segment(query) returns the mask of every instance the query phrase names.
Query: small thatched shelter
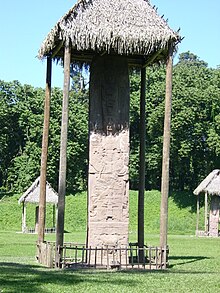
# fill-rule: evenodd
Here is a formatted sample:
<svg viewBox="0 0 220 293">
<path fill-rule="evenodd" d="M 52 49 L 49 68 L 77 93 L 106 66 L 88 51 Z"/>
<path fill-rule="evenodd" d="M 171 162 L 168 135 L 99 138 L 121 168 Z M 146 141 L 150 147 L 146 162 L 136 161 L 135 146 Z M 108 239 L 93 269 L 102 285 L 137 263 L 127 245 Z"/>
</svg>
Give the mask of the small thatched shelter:
<svg viewBox="0 0 220 293">
<path fill-rule="evenodd" d="M 196 234 L 198 235 L 205 234 L 203 235 L 214 236 L 218 236 L 219 234 L 219 221 L 220 199 L 220 171 L 219 169 L 215 169 L 204 179 L 194 191 L 193 193 L 198 196 L 197 197 L 197 217 Z M 205 215 L 204 219 L 205 221 L 205 225 L 204 223 L 205 228 L 203 232 L 199 231 L 199 196 L 202 192 L 205 196 L 205 202 L 204 200 L 205 209 Z"/>
<path fill-rule="evenodd" d="M 180 35 L 171 29 L 163 18 L 159 16 L 156 9 L 152 7 L 149 0 L 78 0 L 76 4 L 60 19 L 48 34 L 40 47 L 38 56 L 40 59 L 47 58 L 47 68 L 44 125 L 41 164 L 41 187 L 39 213 L 39 233 L 38 242 L 42 243 L 44 238 L 43 234 L 46 172 L 49 125 L 49 112 L 51 93 L 51 76 L 52 60 L 59 61 L 64 65 L 64 79 L 60 153 L 58 214 L 56 248 L 63 246 L 66 175 L 66 157 L 68 125 L 68 104 L 70 81 L 70 71 L 71 65 L 90 64 L 89 113 L 89 153 L 88 188 L 88 217 L 87 246 L 92 248 L 99 247 L 117 247 L 128 244 L 129 208 L 129 170 L 128 166 L 129 158 L 129 102 L 130 98 L 129 75 L 128 67 L 139 67 L 141 75 L 140 104 L 140 166 L 138 216 L 138 245 L 142 250 L 144 246 L 144 202 L 145 180 L 145 128 L 146 66 L 156 63 L 166 63 L 166 82 L 162 179 L 161 222 L 161 237 L 160 246 L 167 248 L 167 227 L 169 172 L 170 129 L 171 111 L 172 81 L 172 57 L 178 43 L 181 39 Z M 59 261 L 57 257 L 57 266 Z"/>
<path fill-rule="evenodd" d="M 39 206 L 40 184 L 40 177 L 38 177 L 33 183 L 20 198 L 18 202 L 18 203 L 23 205 L 22 212 L 22 232 L 24 233 L 28 232 L 28 228 L 26 225 L 26 205 L 29 203 L 33 204 L 37 204 L 36 208 L 35 221 L 35 228 L 32 232 L 38 233 L 38 218 Z M 53 229 L 55 226 L 55 207 L 57 206 L 58 200 L 58 195 L 57 193 L 51 186 L 47 181 L 46 183 L 46 203 L 53 204 Z"/>
</svg>

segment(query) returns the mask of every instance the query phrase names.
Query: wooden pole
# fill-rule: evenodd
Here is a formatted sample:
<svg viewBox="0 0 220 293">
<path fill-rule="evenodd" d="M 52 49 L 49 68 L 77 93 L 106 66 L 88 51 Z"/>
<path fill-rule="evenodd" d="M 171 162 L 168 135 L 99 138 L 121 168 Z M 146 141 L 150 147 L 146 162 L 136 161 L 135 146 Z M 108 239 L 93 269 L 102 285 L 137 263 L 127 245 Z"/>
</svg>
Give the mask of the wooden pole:
<svg viewBox="0 0 220 293">
<path fill-rule="evenodd" d="M 51 228 L 55 228 L 56 222 L 56 208 L 54 204 L 53 205 L 53 227 Z"/>
<path fill-rule="evenodd" d="M 142 68 L 141 71 L 141 83 L 140 104 L 140 143 L 139 164 L 139 183 L 138 204 L 138 244 L 139 248 L 143 248 L 144 246 L 144 204 L 145 182 L 145 161 L 146 131 L 145 112 L 145 108 L 146 86 L 146 68 Z M 140 254 L 140 261 L 142 261 L 143 257 L 142 258 Z M 145 252 L 142 250 L 140 250 L 141 253 Z"/>
<path fill-rule="evenodd" d="M 205 192 L 205 207 L 204 211 L 205 209 L 204 214 L 204 225 L 205 235 L 208 231 L 207 226 L 207 220 L 208 206 L 207 208 L 208 204 L 208 199 L 207 192 Z"/>
<path fill-rule="evenodd" d="M 24 201 L 22 204 L 22 233 L 24 233 Z"/>
<path fill-rule="evenodd" d="M 64 220 L 65 204 L 66 182 L 67 157 L 67 146 L 68 124 L 68 107 L 69 99 L 70 77 L 70 70 L 71 54 L 71 50 L 70 46 L 66 45 L 65 47 L 64 60 L 64 77 L 63 98 L 62 113 L 61 136 L 60 154 L 59 175 L 58 198 L 58 208 L 56 236 L 56 242 L 57 252 L 63 245 L 64 233 Z M 58 259 L 59 255 L 56 255 L 56 266 L 59 267 L 60 260 Z"/>
<path fill-rule="evenodd" d="M 26 231 L 26 206 L 25 202 L 23 202 L 22 211 L 22 233 L 25 233 Z"/>
<path fill-rule="evenodd" d="M 36 206 L 35 215 L 35 233 L 38 233 L 39 221 L 39 206 Z"/>
<path fill-rule="evenodd" d="M 170 149 L 170 136 L 171 114 L 172 88 L 172 47 L 170 44 L 166 68 L 166 85 L 165 108 L 164 126 L 163 145 L 163 149 L 162 170 L 161 193 L 161 203 L 160 226 L 160 247 L 167 247 L 167 241 L 168 219 L 168 204 L 169 182 L 169 171 Z"/>
<path fill-rule="evenodd" d="M 199 226 L 199 220 L 200 206 L 199 201 L 200 197 L 198 193 L 197 198 L 197 212 L 196 227 L 196 236 L 198 236 Z"/>
<path fill-rule="evenodd" d="M 51 91 L 51 87 L 52 65 L 52 61 L 51 57 L 47 57 L 47 61 L 46 82 L 45 100 L 44 105 L 44 123 L 43 130 L 42 147 L 41 160 L 40 181 L 40 186 L 39 207 L 39 218 L 38 237 L 38 241 L 39 243 L 44 241 L 45 225 L 46 203 L 46 177 L 47 161 L 48 149 L 49 129 L 50 109 Z"/>
</svg>

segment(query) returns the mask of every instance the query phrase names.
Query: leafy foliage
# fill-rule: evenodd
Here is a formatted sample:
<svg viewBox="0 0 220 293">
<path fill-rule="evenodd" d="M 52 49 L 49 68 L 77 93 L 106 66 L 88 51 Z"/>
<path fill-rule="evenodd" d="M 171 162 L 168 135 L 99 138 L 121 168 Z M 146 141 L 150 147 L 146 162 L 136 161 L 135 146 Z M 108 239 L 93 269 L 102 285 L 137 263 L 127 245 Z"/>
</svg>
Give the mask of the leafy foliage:
<svg viewBox="0 0 220 293">
<path fill-rule="evenodd" d="M 173 68 L 173 90 L 171 136 L 170 182 L 172 190 L 194 189 L 197 185 L 212 169 L 220 167 L 220 68 L 212 69 L 202 60 L 192 53 L 188 52 L 180 54 L 178 63 Z M 0 80 L 0 189 L 21 191 L 28 187 L 33 180 L 39 175 L 40 167 L 43 112 L 44 90 L 40 88 L 34 88 L 28 85 L 22 85 L 17 81 L 7 83 Z M 67 150 L 68 162 L 67 187 L 68 191 L 75 192 L 86 189 L 87 180 L 88 130 L 88 91 L 82 84 L 82 70 L 72 71 L 73 79 L 73 89 L 70 94 L 68 145 Z M 147 68 L 146 119 L 146 189 L 160 189 L 162 153 L 164 110 L 165 88 L 165 66 L 155 66 Z M 131 147 L 130 156 L 130 189 L 138 189 L 139 157 L 139 108 L 140 86 L 140 75 L 137 70 L 130 73 L 130 143 Z M 57 189 L 59 161 L 61 115 L 62 101 L 62 91 L 57 88 L 52 89 L 48 167 L 48 181 Z"/>
<path fill-rule="evenodd" d="M 187 52 L 180 55 L 180 61 L 174 66 L 173 73 L 173 89 L 172 108 L 171 141 L 170 182 L 172 190 L 181 190 L 188 189 L 193 190 L 202 179 L 214 168 L 219 168 L 220 134 L 219 119 L 220 105 L 220 73 L 219 69 L 212 69 L 208 68 L 206 63 L 190 52 Z M 146 115 L 146 189 L 156 189 L 160 188 L 162 152 L 164 111 L 165 87 L 165 67 L 148 67 L 147 74 Z M 138 165 L 138 124 L 139 118 L 138 110 L 139 96 L 137 91 L 131 92 L 131 104 L 136 106 L 131 109 L 131 170 Z M 131 79 L 131 90 L 136 89 L 139 84 L 140 79 L 135 72 Z M 137 172 L 135 176 L 131 176 L 131 184 L 132 188 L 137 188 Z"/>
<path fill-rule="evenodd" d="M 0 115 L 1 123 L 0 144 L 1 148 L 0 183 L 7 189 L 21 191 L 28 187 L 33 180 L 39 175 L 40 167 L 43 115 L 43 108 L 44 90 L 40 88 L 36 88 L 26 85 L 22 86 L 19 82 L 15 82 L 9 83 L 1 82 L 1 110 Z M 87 93 L 70 93 L 69 114 L 68 167 L 67 188 L 73 190 L 81 190 L 85 188 L 86 181 L 87 139 L 87 124 L 88 102 Z M 61 113 L 62 103 L 62 91 L 55 87 L 52 92 L 49 143 L 48 166 L 48 180 L 56 189 L 58 179 L 60 136 Z"/>
</svg>

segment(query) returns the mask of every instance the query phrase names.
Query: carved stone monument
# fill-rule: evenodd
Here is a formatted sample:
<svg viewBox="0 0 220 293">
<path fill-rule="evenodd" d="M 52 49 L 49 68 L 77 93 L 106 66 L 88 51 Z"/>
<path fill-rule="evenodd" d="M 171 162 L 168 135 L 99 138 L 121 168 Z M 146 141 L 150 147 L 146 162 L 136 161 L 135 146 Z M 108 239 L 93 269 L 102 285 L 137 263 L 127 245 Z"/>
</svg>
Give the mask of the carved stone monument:
<svg viewBox="0 0 220 293">
<path fill-rule="evenodd" d="M 220 201 L 220 197 L 216 195 L 213 195 L 211 198 L 210 210 L 209 221 L 209 236 L 211 236 L 218 237 L 219 223 L 219 215 Z"/>
<path fill-rule="evenodd" d="M 129 198 L 128 166 L 129 162 L 129 80 L 127 60 L 123 57 L 111 56 L 96 57 L 91 65 L 90 86 L 90 115 L 89 160 L 88 221 L 88 246 L 93 248 L 98 247 L 109 248 L 109 253 L 111 253 L 111 249 L 123 245 L 127 246 L 128 242 L 129 208 L 128 202 Z"/>
</svg>

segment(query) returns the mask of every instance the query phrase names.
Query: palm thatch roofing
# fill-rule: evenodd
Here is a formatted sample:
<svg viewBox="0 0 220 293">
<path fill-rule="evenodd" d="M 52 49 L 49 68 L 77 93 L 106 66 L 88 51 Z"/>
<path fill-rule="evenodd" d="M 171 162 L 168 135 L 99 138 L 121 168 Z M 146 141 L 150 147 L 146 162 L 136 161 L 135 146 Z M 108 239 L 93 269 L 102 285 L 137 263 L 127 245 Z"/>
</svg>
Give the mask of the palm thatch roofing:
<svg viewBox="0 0 220 293">
<path fill-rule="evenodd" d="M 216 195 L 220 196 L 220 171 L 219 169 L 215 169 L 204 179 L 194 191 L 193 193 L 196 195 L 197 195 L 200 193 L 206 193 L 206 192 L 211 195 Z"/>
<path fill-rule="evenodd" d="M 33 183 L 21 197 L 18 202 L 20 203 L 18 204 L 25 203 L 39 203 L 40 187 L 40 177 L 38 177 Z M 47 181 L 46 183 L 46 202 L 49 203 L 53 204 L 57 204 L 58 200 L 58 195 L 57 193 L 51 186 Z"/>
<path fill-rule="evenodd" d="M 52 54 L 53 59 L 59 60 L 63 58 L 64 48 L 65 45 L 71 44 L 72 48 L 72 54 L 75 62 L 79 61 L 90 62 L 93 56 L 97 54 L 116 54 L 130 56 L 136 61 L 141 59 L 145 56 L 157 55 L 156 61 L 158 61 L 166 59 L 169 43 L 175 47 L 176 43 L 181 41 L 179 34 L 170 29 L 166 21 L 158 15 L 156 9 L 152 7 L 149 0 L 78 0 L 76 4 L 59 20 L 46 37 L 39 50 L 38 57 L 41 59 Z"/>
</svg>

